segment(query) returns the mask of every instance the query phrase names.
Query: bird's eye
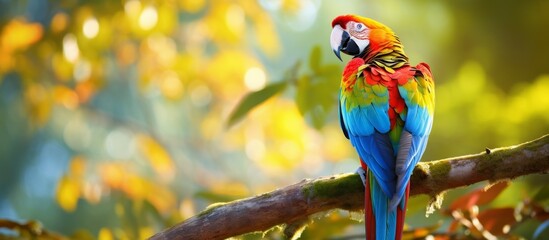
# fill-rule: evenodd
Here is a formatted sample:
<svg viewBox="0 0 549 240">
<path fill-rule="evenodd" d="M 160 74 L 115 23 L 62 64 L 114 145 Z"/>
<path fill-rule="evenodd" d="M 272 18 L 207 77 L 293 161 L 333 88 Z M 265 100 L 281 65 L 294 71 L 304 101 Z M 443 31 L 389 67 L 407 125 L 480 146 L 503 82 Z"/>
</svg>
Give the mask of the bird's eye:
<svg viewBox="0 0 549 240">
<path fill-rule="evenodd" d="M 359 23 L 356 25 L 356 30 L 360 31 L 363 30 L 364 26 L 363 24 Z"/>
</svg>

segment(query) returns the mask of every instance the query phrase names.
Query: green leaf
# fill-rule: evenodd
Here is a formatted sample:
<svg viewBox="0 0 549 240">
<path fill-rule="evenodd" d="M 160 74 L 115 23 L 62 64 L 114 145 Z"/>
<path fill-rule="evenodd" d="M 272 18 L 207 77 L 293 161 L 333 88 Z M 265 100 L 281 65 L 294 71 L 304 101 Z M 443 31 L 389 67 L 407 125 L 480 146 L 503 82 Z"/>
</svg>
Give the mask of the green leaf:
<svg viewBox="0 0 549 240">
<path fill-rule="evenodd" d="M 244 117 L 250 110 L 264 102 L 278 93 L 282 92 L 287 86 L 288 81 L 281 81 L 283 82 L 274 83 L 267 86 L 261 90 L 247 94 L 240 102 L 237 106 L 229 116 L 227 123 L 227 127 L 230 127 L 236 123 Z"/>
<path fill-rule="evenodd" d="M 295 100 L 299 110 L 302 115 L 314 128 L 321 129 L 324 125 L 331 111 L 337 104 L 338 80 L 333 78 L 324 76 L 325 75 L 316 76 L 302 75 L 297 82 L 297 89 L 295 97 Z"/>
<path fill-rule="evenodd" d="M 330 79 L 338 84 L 339 84 L 340 81 L 342 76 L 342 70 L 340 65 L 334 64 L 327 64 L 325 65 L 324 65 L 319 69 L 318 74 L 327 78 Z"/>
<path fill-rule="evenodd" d="M 537 190 L 535 194 L 531 197 L 533 201 L 540 202 L 545 201 L 549 199 L 549 186 L 545 185 L 546 186 L 543 186 L 538 189 Z"/>
<path fill-rule="evenodd" d="M 309 99 L 309 93 L 311 89 L 310 86 L 310 76 L 308 75 L 303 75 L 298 79 L 297 83 L 295 100 L 299 111 L 302 116 L 306 116 L 304 115 L 310 110 L 311 106 Z"/>
<path fill-rule="evenodd" d="M 313 72 L 318 72 L 316 71 L 320 70 L 321 54 L 321 49 L 319 45 L 315 45 L 311 51 L 309 58 L 309 65 Z"/>
<path fill-rule="evenodd" d="M 313 127 L 317 129 L 321 129 L 324 125 L 329 112 L 324 108 L 321 106 L 315 106 L 310 112 L 310 116 Z"/>
</svg>

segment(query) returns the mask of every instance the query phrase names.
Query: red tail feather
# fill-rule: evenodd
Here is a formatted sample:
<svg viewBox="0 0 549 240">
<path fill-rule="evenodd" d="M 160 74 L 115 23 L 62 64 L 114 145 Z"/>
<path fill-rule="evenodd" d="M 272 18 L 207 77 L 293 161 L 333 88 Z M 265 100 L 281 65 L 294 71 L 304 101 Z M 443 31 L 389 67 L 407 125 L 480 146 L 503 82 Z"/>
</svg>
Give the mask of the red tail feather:
<svg viewBox="0 0 549 240">
<path fill-rule="evenodd" d="M 365 217 L 366 239 L 369 240 L 375 240 L 376 238 L 375 225 L 375 216 L 374 216 L 371 202 L 371 198 L 370 185 L 368 180 L 369 176 L 367 167 L 361 159 L 361 165 L 364 170 L 366 174 L 365 191 L 364 205 Z"/>
<path fill-rule="evenodd" d="M 365 190 L 365 198 L 364 202 L 365 206 L 365 219 L 366 235 L 366 239 L 369 240 L 376 240 L 376 229 L 375 216 L 374 216 L 372 207 L 371 198 L 370 185 L 368 180 L 367 180 L 365 184 L 366 185 Z M 368 175 L 367 173 L 366 178 L 367 179 L 368 179 Z"/>
<path fill-rule="evenodd" d="M 404 207 L 402 210 L 399 205 L 398 207 L 397 205 L 397 214 L 396 233 L 395 238 L 396 240 L 400 240 L 402 238 L 402 234 L 404 225 L 405 214 L 406 214 L 407 203 L 409 195 L 410 186 L 410 182 L 408 182 L 405 193 L 404 198 L 405 204 L 404 202 Z"/>
</svg>

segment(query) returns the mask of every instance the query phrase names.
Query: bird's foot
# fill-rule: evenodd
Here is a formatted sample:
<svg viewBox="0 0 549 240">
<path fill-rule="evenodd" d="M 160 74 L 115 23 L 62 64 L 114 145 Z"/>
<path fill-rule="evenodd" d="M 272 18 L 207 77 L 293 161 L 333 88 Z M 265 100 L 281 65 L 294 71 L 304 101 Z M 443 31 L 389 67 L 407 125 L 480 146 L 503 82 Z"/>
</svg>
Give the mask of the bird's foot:
<svg viewBox="0 0 549 240">
<path fill-rule="evenodd" d="M 356 171 L 357 175 L 358 173 L 362 181 L 364 187 L 365 185 L 366 187 L 366 171 L 361 167 L 359 167 Z"/>
</svg>

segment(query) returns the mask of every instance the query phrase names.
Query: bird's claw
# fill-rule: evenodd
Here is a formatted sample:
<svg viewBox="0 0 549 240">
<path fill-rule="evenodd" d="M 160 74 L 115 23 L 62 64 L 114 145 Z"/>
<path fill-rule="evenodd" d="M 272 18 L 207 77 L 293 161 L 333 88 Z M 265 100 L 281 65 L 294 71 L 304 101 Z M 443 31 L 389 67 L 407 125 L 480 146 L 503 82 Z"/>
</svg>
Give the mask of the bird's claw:
<svg viewBox="0 0 549 240">
<path fill-rule="evenodd" d="M 360 177 L 364 186 L 366 186 L 366 174 L 365 170 L 361 167 L 359 167 L 356 171 L 356 172 Z"/>
</svg>

